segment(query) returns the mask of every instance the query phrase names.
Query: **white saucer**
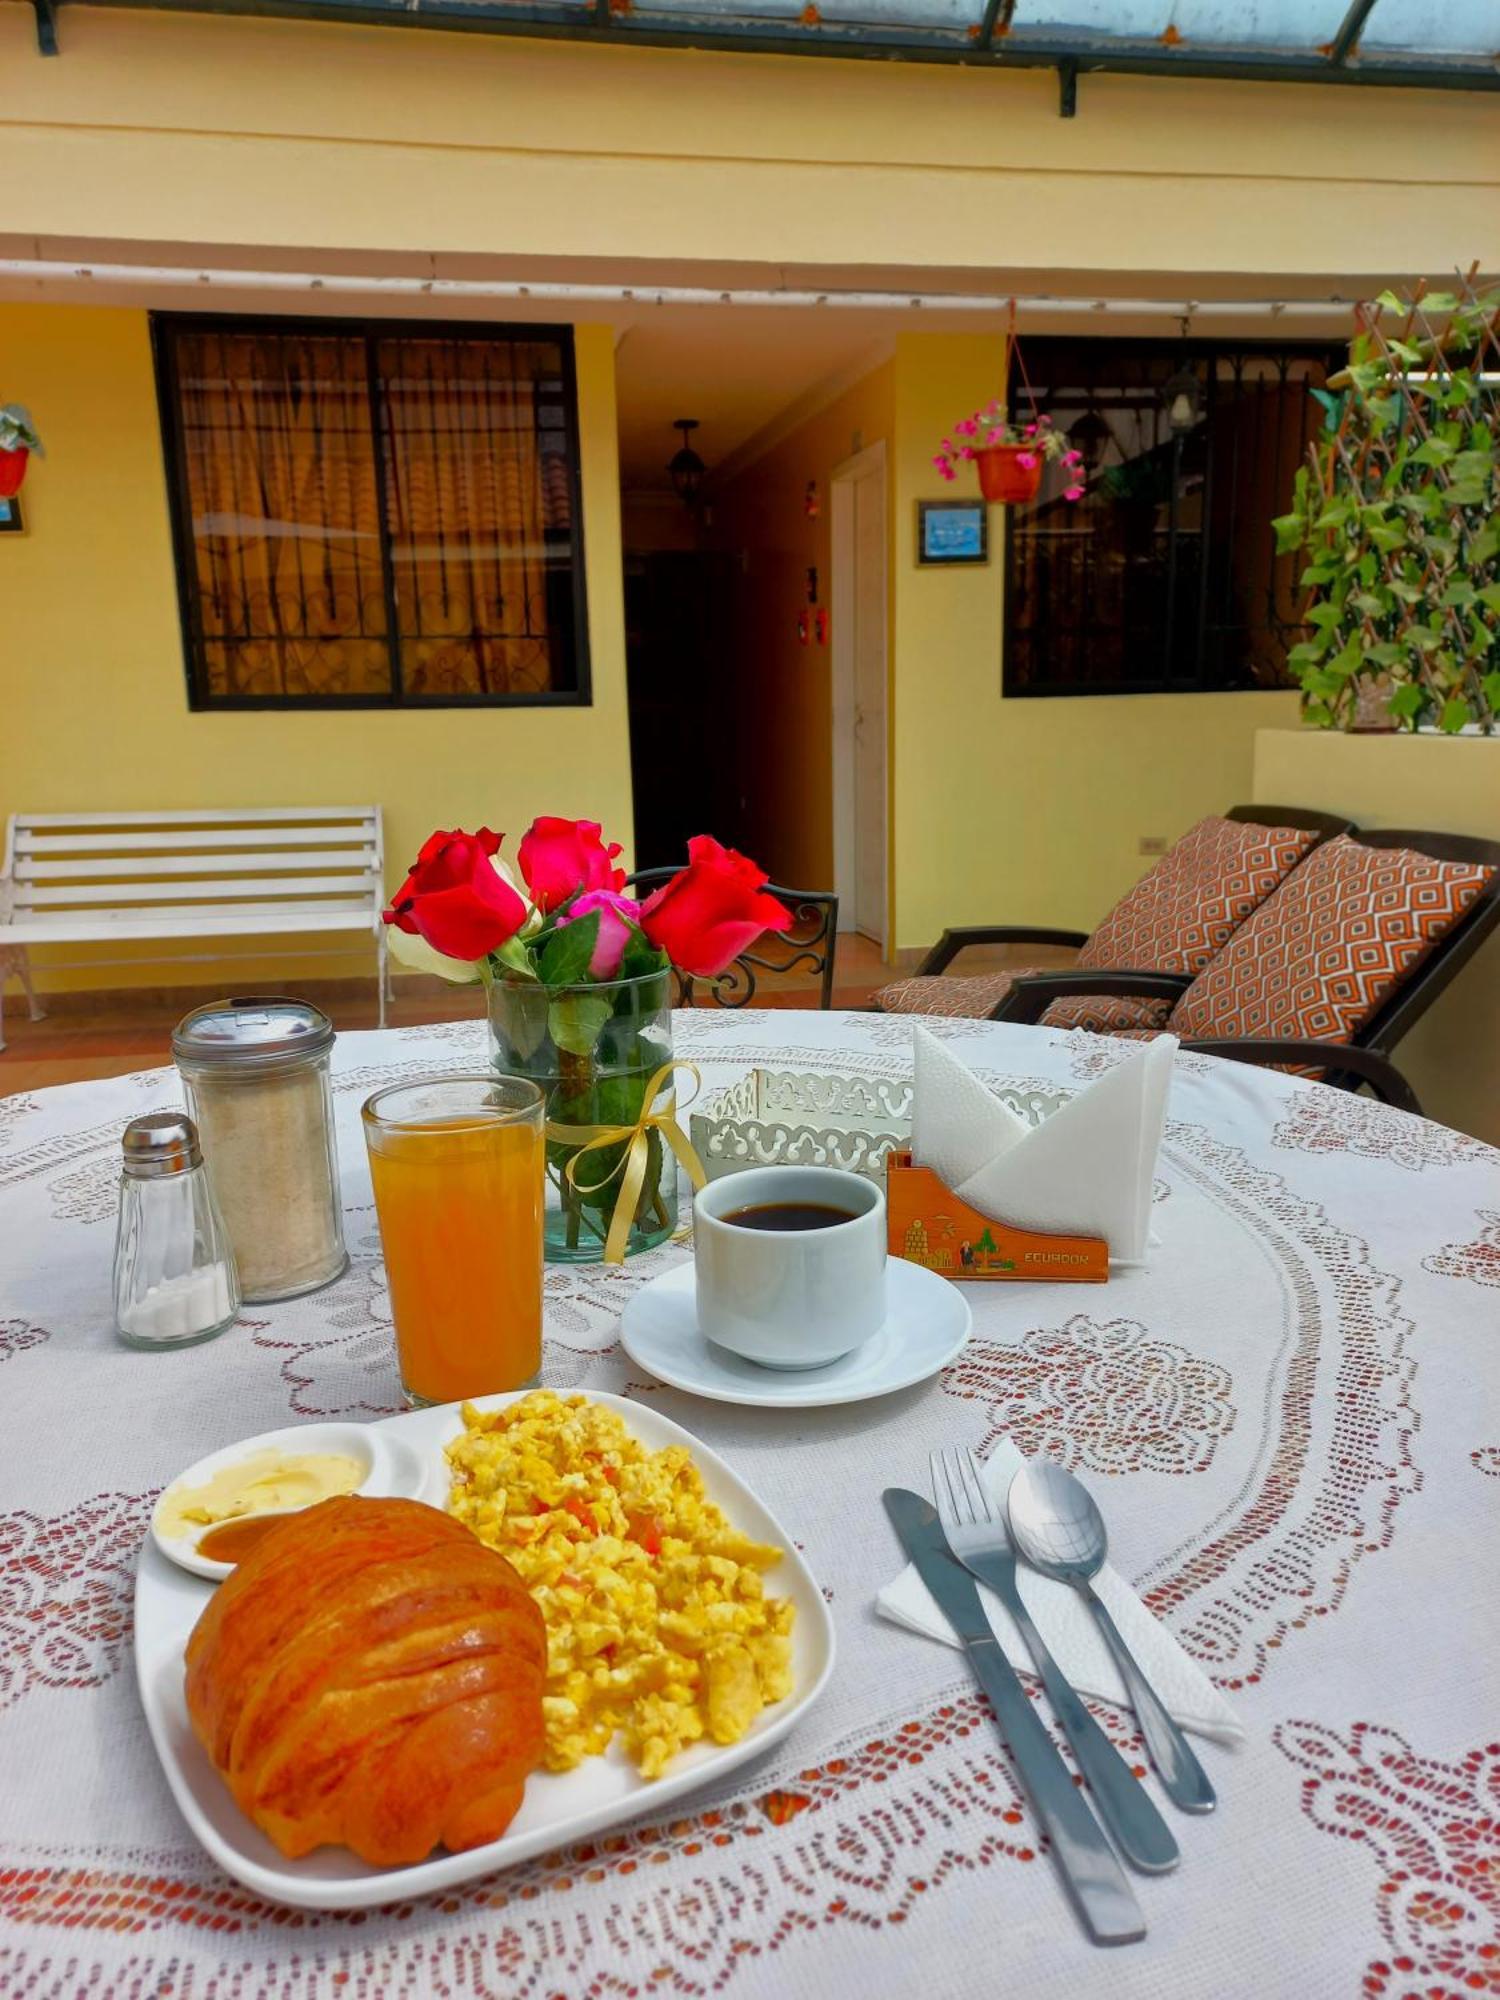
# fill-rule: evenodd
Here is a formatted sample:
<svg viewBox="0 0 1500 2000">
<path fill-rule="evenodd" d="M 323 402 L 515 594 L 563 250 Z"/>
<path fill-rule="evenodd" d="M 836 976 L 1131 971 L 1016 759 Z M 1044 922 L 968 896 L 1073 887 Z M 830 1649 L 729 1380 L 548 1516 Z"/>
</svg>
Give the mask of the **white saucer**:
<svg viewBox="0 0 1500 2000">
<path fill-rule="evenodd" d="M 695 1270 L 691 1263 L 682 1264 L 644 1287 L 624 1307 L 620 1339 L 628 1356 L 662 1382 L 707 1399 L 760 1407 L 810 1407 L 852 1402 L 887 1394 L 924 1380 L 950 1361 L 966 1345 L 973 1322 L 968 1301 L 952 1282 L 920 1266 L 892 1256 L 887 1265 L 888 1317 L 882 1329 L 863 1346 L 827 1365 L 815 1369 L 777 1370 L 756 1365 L 708 1342 L 697 1328 Z"/>
<path fill-rule="evenodd" d="M 228 1576 L 234 1566 L 199 1555 L 196 1545 L 209 1529 L 195 1526 L 181 1536 L 168 1536 L 161 1524 L 166 1506 L 180 1488 L 202 1486 L 221 1470 L 259 1451 L 273 1449 L 289 1454 L 328 1454 L 352 1457 L 363 1469 L 356 1491 L 369 1497 L 418 1497 L 426 1475 L 407 1445 L 386 1435 L 384 1427 L 361 1422 L 293 1426 L 249 1438 L 205 1456 L 174 1479 L 158 1499 L 151 1518 L 151 1536 L 161 1553 L 188 1572 L 216 1581 Z"/>
</svg>

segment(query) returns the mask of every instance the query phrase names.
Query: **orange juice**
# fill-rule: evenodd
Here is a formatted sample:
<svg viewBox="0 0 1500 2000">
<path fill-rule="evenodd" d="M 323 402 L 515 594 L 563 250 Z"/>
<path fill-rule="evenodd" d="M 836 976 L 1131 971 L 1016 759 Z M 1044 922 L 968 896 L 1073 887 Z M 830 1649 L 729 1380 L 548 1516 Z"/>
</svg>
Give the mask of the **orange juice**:
<svg viewBox="0 0 1500 2000">
<path fill-rule="evenodd" d="M 455 1086 L 469 1080 L 444 1078 L 379 1093 L 365 1108 L 365 1127 L 394 1322 L 401 1379 L 409 1401 L 428 1404 L 518 1388 L 536 1379 L 541 1360 L 544 1145 L 540 1096 L 532 1087 L 503 1079 L 481 1080 L 490 1100 L 500 1091 L 530 1091 L 536 1103 L 523 1110 L 480 1101 L 458 1102 Z"/>
</svg>

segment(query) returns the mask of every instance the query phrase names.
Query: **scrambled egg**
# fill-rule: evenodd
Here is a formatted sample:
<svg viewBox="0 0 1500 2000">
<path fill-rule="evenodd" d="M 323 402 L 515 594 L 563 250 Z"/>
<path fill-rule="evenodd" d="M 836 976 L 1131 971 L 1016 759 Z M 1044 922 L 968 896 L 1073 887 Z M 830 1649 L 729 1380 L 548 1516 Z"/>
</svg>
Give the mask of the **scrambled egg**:
<svg viewBox="0 0 1500 2000">
<path fill-rule="evenodd" d="M 541 1390 L 492 1413 L 463 1405 L 464 1434 L 446 1448 L 452 1471 L 449 1511 L 513 1564 L 544 1611 L 549 1653 L 544 1705 L 547 1770 L 564 1771 L 605 1750 L 616 1733 L 646 1778 L 659 1776 L 679 1749 L 706 1736 L 723 1745 L 739 1741 L 762 1708 L 790 1693 L 792 1603 L 764 1595 L 762 1575 L 783 1553 L 739 1535 L 707 1497 L 691 1454 L 681 1445 L 649 1452 L 607 1407 Z"/>
</svg>

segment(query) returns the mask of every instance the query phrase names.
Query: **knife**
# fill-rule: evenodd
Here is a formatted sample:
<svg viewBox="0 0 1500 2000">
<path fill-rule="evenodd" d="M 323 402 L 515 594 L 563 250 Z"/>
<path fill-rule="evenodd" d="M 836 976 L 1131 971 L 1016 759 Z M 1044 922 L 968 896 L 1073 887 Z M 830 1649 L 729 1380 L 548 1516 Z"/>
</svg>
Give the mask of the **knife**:
<svg viewBox="0 0 1500 2000">
<path fill-rule="evenodd" d="M 907 1555 L 960 1639 L 977 1681 L 991 1703 L 1002 1740 L 1010 1751 L 1033 1807 L 1050 1840 L 1054 1857 L 1091 1938 L 1100 1945 L 1136 1942 L 1146 1934 L 1145 1920 L 1118 1860 L 1084 1797 L 1080 1793 L 989 1625 L 974 1580 L 951 1555 L 935 1510 L 919 1494 L 891 1487 L 883 1493 L 887 1512 Z"/>
</svg>

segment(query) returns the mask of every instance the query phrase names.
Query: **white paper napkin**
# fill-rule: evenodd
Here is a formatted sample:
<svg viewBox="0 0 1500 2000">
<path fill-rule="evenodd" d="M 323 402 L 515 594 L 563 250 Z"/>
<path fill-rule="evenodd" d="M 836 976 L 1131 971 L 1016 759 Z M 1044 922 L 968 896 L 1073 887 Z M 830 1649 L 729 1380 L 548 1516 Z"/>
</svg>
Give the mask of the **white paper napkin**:
<svg viewBox="0 0 1500 2000">
<path fill-rule="evenodd" d="M 1244 1729 L 1229 1703 L 1108 1562 L 1093 1581 L 1126 1642 L 1163 1703 L 1182 1727 L 1229 1746 L 1244 1741 Z M 1090 1611 L 1072 1587 L 1043 1577 L 1018 1562 L 1017 1579 L 1022 1598 L 1062 1673 L 1080 1692 L 1129 1708 L 1125 1688 Z M 914 1568 L 910 1565 L 876 1595 L 877 1610 L 888 1620 L 957 1648 L 961 1643 Z M 993 1632 L 1013 1666 L 1034 1673 L 1034 1664 L 1011 1615 L 982 1583 L 978 1590 Z M 999 1441 L 981 1470 L 990 1494 L 1002 1512 L 1010 1481 L 1026 1461 L 1008 1438 Z"/>
<path fill-rule="evenodd" d="M 1160 1035 L 1032 1128 L 989 1090 L 928 1029 L 914 1027 L 913 1160 L 932 1169 L 960 1200 L 991 1219 L 1021 1228 L 1104 1237 L 1115 1263 L 1139 1263 L 1148 1243 L 1154 1171 L 1165 1121 L 1175 1037 Z"/>
</svg>

